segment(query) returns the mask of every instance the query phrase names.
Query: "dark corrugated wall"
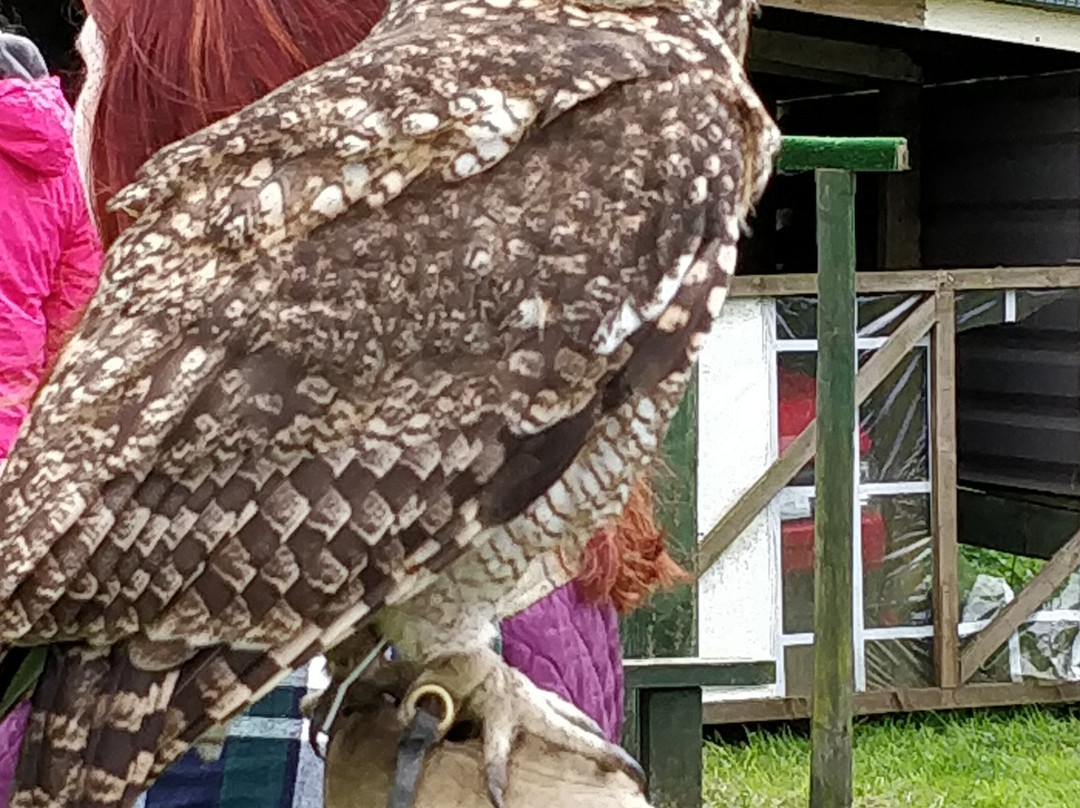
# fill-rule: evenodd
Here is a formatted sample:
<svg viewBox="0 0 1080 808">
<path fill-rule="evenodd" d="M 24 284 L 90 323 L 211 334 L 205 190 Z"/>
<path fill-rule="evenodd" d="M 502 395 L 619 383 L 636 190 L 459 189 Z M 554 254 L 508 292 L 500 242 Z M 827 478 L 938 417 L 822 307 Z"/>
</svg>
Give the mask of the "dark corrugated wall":
<svg viewBox="0 0 1080 808">
<path fill-rule="evenodd" d="M 990 81 L 927 89 L 924 127 L 923 254 L 926 266 L 972 266 L 1058 264 L 1080 256 L 1080 72 L 1048 77 Z"/>
<path fill-rule="evenodd" d="M 958 343 L 958 411 L 960 479 L 972 485 L 1007 487 L 1068 496 L 1080 494 L 1080 332 L 1080 301 L 1073 293 L 1013 325 L 985 327 L 959 334 Z"/>
<path fill-rule="evenodd" d="M 1080 257 L 1080 73 L 980 83 L 927 89 L 925 117 L 923 263 L 931 267 L 1057 265 Z M 1070 496 L 1080 495 L 1080 303 L 1073 293 L 1014 324 L 985 327 L 961 333 L 958 353 L 960 469 L 961 482 Z"/>
</svg>

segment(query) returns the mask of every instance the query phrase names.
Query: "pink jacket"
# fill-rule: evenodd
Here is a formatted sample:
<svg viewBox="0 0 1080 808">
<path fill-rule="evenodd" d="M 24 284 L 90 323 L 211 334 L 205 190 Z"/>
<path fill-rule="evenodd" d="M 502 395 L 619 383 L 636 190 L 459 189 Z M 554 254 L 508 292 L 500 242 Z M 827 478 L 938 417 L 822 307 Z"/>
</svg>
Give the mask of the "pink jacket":
<svg viewBox="0 0 1080 808">
<path fill-rule="evenodd" d="M 102 262 L 101 246 L 87 208 L 72 147 L 73 114 L 61 91 L 59 79 L 51 77 L 36 80 L 0 79 L 0 459 L 4 458 L 16 436 L 28 404 L 42 377 L 95 291 Z"/>
</svg>

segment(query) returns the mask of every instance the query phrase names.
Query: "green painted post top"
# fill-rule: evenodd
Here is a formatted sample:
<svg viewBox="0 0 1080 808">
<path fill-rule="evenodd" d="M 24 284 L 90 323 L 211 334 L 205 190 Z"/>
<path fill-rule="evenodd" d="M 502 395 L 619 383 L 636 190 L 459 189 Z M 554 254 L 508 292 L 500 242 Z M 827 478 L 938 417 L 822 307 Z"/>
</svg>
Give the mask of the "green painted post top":
<svg viewBox="0 0 1080 808">
<path fill-rule="evenodd" d="M 834 169 L 855 172 L 894 172 L 905 171 L 910 168 L 909 153 L 906 139 L 898 137 L 865 137 L 855 138 L 833 137 L 784 136 L 777 164 L 779 172 L 790 173 L 823 169 Z"/>
</svg>

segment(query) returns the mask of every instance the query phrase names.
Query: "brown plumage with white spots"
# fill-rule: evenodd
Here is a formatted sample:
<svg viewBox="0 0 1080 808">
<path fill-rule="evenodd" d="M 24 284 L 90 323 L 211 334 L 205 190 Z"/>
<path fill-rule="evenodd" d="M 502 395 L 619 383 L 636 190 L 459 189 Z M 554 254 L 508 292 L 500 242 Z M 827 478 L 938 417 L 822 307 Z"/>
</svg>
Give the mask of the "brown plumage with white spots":
<svg viewBox="0 0 1080 808">
<path fill-rule="evenodd" d="M 750 0 L 695 4 L 692 0 L 397 0 L 362 46 L 154 157 L 114 203 L 136 219 L 109 255 L 99 294 L 38 399 L 0 481 L 0 647 L 51 646 L 17 773 L 15 808 L 125 806 L 209 726 L 229 719 L 298 666 L 372 622 L 402 651 L 424 663 L 465 658 L 488 672 L 480 702 L 492 796 L 497 802 L 512 734 L 524 728 L 611 765 L 619 754 L 485 652 L 493 622 L 552 588 L 552 553 L 566 556 L 621 510 L 635 476 L 653 457 L 733 272 L 740 225 L 769 175 L 778 134 L 742 72 Z"/>
</svg>

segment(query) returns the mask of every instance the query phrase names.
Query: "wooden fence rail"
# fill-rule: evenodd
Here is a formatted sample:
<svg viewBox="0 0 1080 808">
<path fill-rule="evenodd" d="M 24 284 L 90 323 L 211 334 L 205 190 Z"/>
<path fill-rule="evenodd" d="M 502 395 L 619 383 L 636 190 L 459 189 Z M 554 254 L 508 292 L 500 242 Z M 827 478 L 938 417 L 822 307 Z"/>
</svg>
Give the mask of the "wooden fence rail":
<svg viewBox="0 0 1080 808">
<path fill-rule="evenodd" d="M 856 273 L 855 288 L 861 294 L 909 293 L 923 296 L 903 321 L 863 365 L 857 374 L 856 403 L 862 405 L 927 334 L 931 334 L 930 396 L 931 403 L 932 511 L 934 688 L 856 695 L 856 711 L 877 712 L 883 704 L 942 707 L 953 703 L 967 706 L 998 705 L 1007 692 L 1019 703 L 1077 700 L 1080 683 L 1062 683 L 1057 687 L 1014 683 L 970 684 L 977 673 L 1073 572 L 1080 568 L 1080 531 L 1059 548 L 1032 580 L 982 628 L 967 638 L 960 637 L 958 565 L 956 391 L 956 292 L 982 290 L 1018 291 L 1080 288 L 1080 265 L 1061 266 L 903 271 Z M 705 535 L 697 550 L 697 571 L 699 575 L 709 568 L 813 457 L 817 422 L 813 420 Z M 817 274 L 737 277 L 731 294 L 736 297 L 817 296 Z M 798 705 L 805 699 L 789 698 L 736 703 L 705 709 L 705 720 L 755 720 L 766 713 L 775 717 L 802 714 Z"/>
</svg>

